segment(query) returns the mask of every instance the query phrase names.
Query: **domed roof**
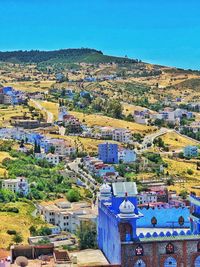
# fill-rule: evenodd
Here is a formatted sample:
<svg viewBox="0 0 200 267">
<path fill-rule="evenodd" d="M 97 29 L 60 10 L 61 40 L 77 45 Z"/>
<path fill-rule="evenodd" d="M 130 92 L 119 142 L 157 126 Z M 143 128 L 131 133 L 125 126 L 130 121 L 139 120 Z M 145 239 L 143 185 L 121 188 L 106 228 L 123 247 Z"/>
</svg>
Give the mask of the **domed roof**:
<svg viewBox="0 0 200 267">
<path fill-rule="evenodd" d="M 125 199 L 120 205 L 119 207 L 120 213 L 121 215 L 125 215 L 130 216 L 134 215 L 135 207 L 129 200 Z"/>
<path fill-rule="evenodd" d="M 103 194 L 110 194 L 111 192 L 111 187 L 106 183 L 104 183 L 100 188 L 100 193 Z"/>
</svg>

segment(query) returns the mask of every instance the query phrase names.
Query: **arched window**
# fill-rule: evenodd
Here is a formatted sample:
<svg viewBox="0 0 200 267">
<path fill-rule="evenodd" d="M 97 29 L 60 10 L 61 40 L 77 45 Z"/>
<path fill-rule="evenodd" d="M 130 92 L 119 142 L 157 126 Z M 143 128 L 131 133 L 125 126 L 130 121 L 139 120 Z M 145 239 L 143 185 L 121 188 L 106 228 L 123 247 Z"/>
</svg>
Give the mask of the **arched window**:
<svg viewBox="0 0 200 267">
<path fill-rule="evenodd" d="M 196 257 L 194 264 L 194 267 L 200 267 L 200 256 Z"/>
<path fill-rule="evenodd" d="M 166 247 L 166 254 L 173 254 L 174 252 L 174 245 L 172 243 L 168 243 Z"/>
<path fill-rule="evenodd" d="M 164 263 L 164 267 L 177 267 L 177 263 L 176 259 L 172 257 L 168 257 L 165 261 Z"/>
<path fill-rule="evenodd" d="M 140 259 L 139 260 L 138 259 L 134 265 L 134 267 L 146 267 L 146 265 L 144 261 Z"/>
</svg>

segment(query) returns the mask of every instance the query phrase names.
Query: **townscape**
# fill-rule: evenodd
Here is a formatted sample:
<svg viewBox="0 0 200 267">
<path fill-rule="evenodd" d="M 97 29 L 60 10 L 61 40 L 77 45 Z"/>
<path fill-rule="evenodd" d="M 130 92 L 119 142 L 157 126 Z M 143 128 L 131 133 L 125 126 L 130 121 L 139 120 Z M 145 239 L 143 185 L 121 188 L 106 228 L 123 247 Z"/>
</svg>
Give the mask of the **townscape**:
<svg viewBox="0 0 200 267">
<path fill-rule="evenodd" d="M 1 180 L 0 199 L 0 249 L 1 266 L 16 266 L 18 261 L 27 261 L 29 266 L 100 266 L 200 266 L 200 187 L 199 183 L 200 179 L 200 118 L 199 114 L 200 106 L 200 72 L 167 67 L 145 63 L 139 60 L 106 56 L 100 51 L 89 49 L 68 49 L 57 51 L 47 59 L 41 50 L 40 61 L 34 60 L 34 52 L 7 52 L 0 54 L 0 176 Z M 62 63 L 60 57 L 65 57 L 67 63 Z M 19 63 L 13 63 L 14 56 Z"/>
</svg>

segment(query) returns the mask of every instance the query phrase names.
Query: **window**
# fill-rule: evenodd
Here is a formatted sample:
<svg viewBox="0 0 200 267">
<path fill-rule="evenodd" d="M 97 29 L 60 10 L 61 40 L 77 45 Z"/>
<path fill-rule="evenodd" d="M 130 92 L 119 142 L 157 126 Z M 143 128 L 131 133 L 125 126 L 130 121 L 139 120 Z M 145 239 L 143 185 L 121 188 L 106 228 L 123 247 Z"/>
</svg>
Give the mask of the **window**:
<svg viewBox="0 0 200 267">
<path fill-rule="evenodd" d="M 146 265 L 144 261 L 140 259 L 139 260 L 138 259 L 134 265 L 134 267 L 146 267 Z"/>
<path fill-rule="evenodd" d="M 194 267 L 200 267 L 200 256 L 196 257 L 194 264 Z"/>
<path fill-rule="evenodd" d="M 174 245 L 172 243 L 168 243 L 166 247 L 166 254 L 173 254 L 174 252 Z"/>
<path fill-rule="evenodd" d="M 168 257 L 165 261 L 164 263 L 164 267 L 177 267 L 177 263 L 176 259 L 172 257 Z"/>
<path fill-rule="evenodd" d="M 143 247 L 140 245 L 138 245 L 135 249 L 135 255 L 138 256 L 142 256 L 144 253 Z"/>
</svg>

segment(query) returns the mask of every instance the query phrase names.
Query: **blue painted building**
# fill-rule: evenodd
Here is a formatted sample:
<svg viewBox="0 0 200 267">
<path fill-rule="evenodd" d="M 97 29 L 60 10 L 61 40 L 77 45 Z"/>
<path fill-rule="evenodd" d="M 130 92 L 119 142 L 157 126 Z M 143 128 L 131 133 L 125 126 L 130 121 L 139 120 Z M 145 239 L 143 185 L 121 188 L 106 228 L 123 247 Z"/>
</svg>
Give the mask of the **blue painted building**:
<svg viewBox="0 0 200 267">
<path fill-rule="evenodd" d="M 191 207 L 190 210 L 185 208 L 170 209 L 162 208 L 158 209 L 140 210 L 137 207 L 137 189 L 135 183 L 131 182 L 113 183 L 112 187 L 107 184 L 103 184 L 100 189 L 98 208 L 99 215 L 98 220 L 98 245 L 110 263 L 110 264 L 121 267 L 174 267 L 189 266 L 200 267 L 200 197 L 190 196 Z M 157 220 L 161 220 L 156 227 L 165 227 L 168 221 L 176 221 L 180 223 L 167 226 L 170 229 L 156 230 L 152 231 L 150 223 L 153 215 Z M 182 216 L 182 220 L 178 220 L 180 216 Z M 177 227 L 182 229 L 176 229 Z"/>
<path fill-rule="evenodd" d="M 200 233 L 200 197 L 197 197 L 193 195 L 190 195 L 190 224 L 191 230 L 194 234 L 195 232 Z"/>
<path fill-rule="evenodd" d="M 137 226 L 139 228 L 169 228 L 173 227 L 177 228 L 184 227 L 190 228 L 190 221 L 189 219 L 190 215 L 190 211 L 188 207 L 181 208 L 177 208 L 174 207 L 170 208 L 143 208 L 138 210 L 143 214 L 143 216 L 139 221 L 138 219 Z M 156 226 L 152 225 L 152 218 L 156 218 Z M 180 227 L 179 220 L 181 216 L 183 219 L 183 223 Z"/>
<path fill-rule="evenodd" d="M 193 158 L 193 157 L 197 157 L 198 155 L 198 147 L 196 146 L 186 146 L 184 149 L 184 157 Z"/>
<path fill-rule="evenodd" d="M 137 205 L 137 191 L 136 184 L 131 182 L 125 183 L 119 183 L 113 184 L 113 191 L 111 194 L 111 187 L 107 184 L 103 184 L 100 190 L 100 198 L 98 212 L 99 212 L 98 223 L 98 246 L 103 252 L 106 256 L 109 261 L 114 264 L 121 262 L 121 246 L 120 242 L 121 238 L 119 228 L 122 228 L 124 223 L 131 226 L 129 228 L 127 225 L 127 231 L 123 233 L 123 237 L 125 241 L 137 241 L 138 239 L 136 232 L 136 221 L 143 215 L 138 212 Z M 129 196 L 130 197 L 125 196 L 125 191 Z"/>
<path fill-rule="evenodd" d="M 98 175 L 102 177 L 103 176 L 107 174 L 105 173 L 111 172 L 115 173 L 116 171 L 114 167 L 114 166 L 107 165 L 103 167 L 98 171 Z"/>
<path fill-rule="evenodd" d="M 118 162 L 118 145 L 116 144 L 109 143 L 105 143 L 103 144 L 99 144 L 98 147 L 98 155 L 99 159 L 103 161 L 104 163 L 117 164 Z"/>
</svg>

